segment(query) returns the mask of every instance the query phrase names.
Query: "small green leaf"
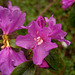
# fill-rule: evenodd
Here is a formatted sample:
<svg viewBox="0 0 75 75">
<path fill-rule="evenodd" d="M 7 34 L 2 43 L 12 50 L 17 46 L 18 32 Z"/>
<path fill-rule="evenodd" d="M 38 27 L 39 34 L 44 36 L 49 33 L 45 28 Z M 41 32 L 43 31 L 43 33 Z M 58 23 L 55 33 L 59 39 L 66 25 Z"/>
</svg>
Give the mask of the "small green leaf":
<svg viewBox="0 0 75 75">
<path fill-rule="evenodd" d="M 36 68 L 32 61 L 27 61 L 23 63 L 16 67 L 11 74 L 12 75 L 34 75 L 35 73 L 35 68 Z"/>
<path fill-rule="evenodd" d="M 57 75 L 61 74 L 62 75 L 61 73 L 63 72 L 64 68 L 64 64 L 62 60 L 58 54 L 57 55 L 57 51 L 56 53 L 53 49 L 52 52 L 51 50 L 49 54 L 45 59 L 49 65 L 50 67 L 48 69 L 55 74 L 59 74 Z"/>
<path fill-rule="evenodd" d="M 10 40 L 10 46 L 14 48 L 21 48 L 15 44 L 15 39 L 11 39 L 13 40 Z"/>
</svg>

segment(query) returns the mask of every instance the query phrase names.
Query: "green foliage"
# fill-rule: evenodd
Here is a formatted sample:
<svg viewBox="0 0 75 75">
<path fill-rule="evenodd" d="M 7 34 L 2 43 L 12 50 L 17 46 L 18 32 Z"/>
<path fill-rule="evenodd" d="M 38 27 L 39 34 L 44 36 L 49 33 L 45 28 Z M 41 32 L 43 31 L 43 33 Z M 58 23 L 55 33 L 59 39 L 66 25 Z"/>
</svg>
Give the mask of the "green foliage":
<svg viewBox="0 0 75 75">
<path fill-rule="evenodd" d="M 16 31 L 18 35 L 26 35 L 28 31 L 27 29 L 21 29 Z"/>
<path fill-rule="evenodd" d="M 15 44 L 15 39 L 11 39 L 13 40 L 9 40 L 11 41 L 9 42 L 11 47 L 16 48 L 21 48 L 19 47 Z"/>
<path fill-rule="evenodd" d="M 62 74 L 62 73 L 64 69 L 64 64 L 61 58 L 60 57 L 57 53 L 57 52 L 53 50 L 54 51 L 50 51 L 49 54 L 45 59 L 49 65 L 49 67 L 50 65 L 49 70 L 55 74 L 59 74 L 58 75 Z"/>
<path fill-rule="evenodd" d="M 67 34 L 66 39 L 67 37 L 67 40 L 71 41 L 72 39 L 72 38 L 71 34 Z"/>
<path fill-rule="evenodd" d="M 27 61 L 23 63 L 16 67 L 11 74 L 12 75 L 34 75 L 35 73 L 35 66 L 32 61 Z"/>
<path fill-rule="evenodd" d="M 41 71 L 41 75 L 55 75 L 49 71 L 51 70 L 46 69 L 42 69 Z"/>
<path fill-rule="evenodd" d="M 69 14 L 69 21 L 71 26 L 74 27 L 75 27 L 75 4 L 74 7 L 72 9 Z"/>
</svg>

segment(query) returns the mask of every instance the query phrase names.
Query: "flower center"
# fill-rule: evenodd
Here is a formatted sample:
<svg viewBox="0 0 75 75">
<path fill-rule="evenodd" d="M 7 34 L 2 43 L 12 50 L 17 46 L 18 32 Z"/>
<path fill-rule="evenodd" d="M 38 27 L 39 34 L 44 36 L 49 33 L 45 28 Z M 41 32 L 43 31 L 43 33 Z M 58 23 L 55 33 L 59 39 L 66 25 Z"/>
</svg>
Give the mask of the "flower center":
<svg viewBox="0 0 75 75">
<path fill-rule="evenodd" d="M 40 37 L 36 37 L 38 38 L 34 38 L 34 39 L 38 44 L 39 45 L 43 43 L 43 39 Z"/>
<path fill-rule="evenodd" d="M 5 44 L 0 48 L 10 47 L 9 43 L 9 39 L 7 35 L 4 35 L 2 36 L 3 40 L 3 44 Z"/>
</svg>

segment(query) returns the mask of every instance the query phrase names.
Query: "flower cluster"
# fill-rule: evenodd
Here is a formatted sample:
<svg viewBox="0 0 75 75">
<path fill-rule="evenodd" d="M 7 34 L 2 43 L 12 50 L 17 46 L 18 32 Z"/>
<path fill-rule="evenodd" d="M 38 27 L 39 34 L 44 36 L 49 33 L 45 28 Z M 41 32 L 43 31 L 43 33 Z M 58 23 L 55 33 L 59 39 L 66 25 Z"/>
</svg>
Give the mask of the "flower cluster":
<svg viewBox="0 0 75 75">
<path fill-rule="evenodd" d="M 55 39 L 61 42 L 64 42 L 62 41 L 66 42 L 67 45 L 70 45 L 70 42 L 69 41 L 64 39 L 64 37 L 65 37 L 67 33 L 62 30 L 61 29 L 61 24 L 56 24 L 56 21 L 54 17 L 53 19 L 53 15 L 48 19 L 46 16 L 44 21 L 43 17 L 41 16 L 39 16 L 36 21 L 32 21 L 29 25 L 28 28 L 28 34 L 24 36 L 20 35 L 17 37 L 16 41 L 16 45 L 17 45 L 26 49 L 31 49 L 33 52 L 33 59 L 32 57 L 34 64 L 39 65 L 41 65 L 44 60 L 45 57 L 49 54 L 49 50 L 53 49 L 58 47 L 56 43 L 51 42 L 51 39 Z M 48 27 L 44 27 L 46 26 L 46 23 L 47 22 L 48 23 Z M 45 20 L 47 21 L 45 22 Z"/>
<path fill-rule="evenodd" d="M 66 9 L 70 6 L 75 2 L 75 0 L 62 0 L 61 3 L 63 4 L 62 7 L 62 8 Z"/>
<path fill-rule="evenodd" d="M 23 62 L 27 61 L 27 59 L 25 57 L 23 52 L 21 50 L 20 52 L 16 52 L 13 50 L 12 49 L 9 43 L 9 41 L 8 34 L 9 34 L 19 29 L 25 28 L 27 28 L 23 26 L 25 19 L 26 13 L 22 13 L 22 11 L 20 11 L 20 9 L 18 7 L 14 6 L 13 7 L 10 1 L 9 2 L 8 8 L 2 8 L 4 7 L 0 6 L 0 27 L 1 28 L 3 32 L 3 37 L 2 35 L 3 40 L 3 44 L 5 44 L 1 47 L 2 49 L 0 52 L 0 70 L 2 73 L 2 75 L 10 75 L 10 74 L 13 70 L 15 67 L 16 66 L 22 63 Z"/>
<path fill-rule="evenodd" d="M 36 21 L 32 21 L 27 27 L 23 26 L 25 19 L 26 13 L 22 12 L 17 6 L 12 6 L 11 2 L 9 0 L 9 3 L 8 8 L 2 8 L 4 7 L 0 6 L 0 27 L 1 28 L 3 32 L 3 37 L 2 35 L 3 41 L 3 46 L 1 47 L 2 49 L 0 52 L 0 70 L 2 73 L 2 75 L 10 75 L 10 74 L 13 70 L 15 67 L 16 66 L 23 62 L 27 61 L 26 57 L 24 55 L 23 51 L 16 52 L 13 50 L 12 49 L 9 43 L 9 39 L 8 35 L 13 32 L 20 29 L 28 29 L 28 34 L 24 35 L 25 36 L 20 35 L 17 37 L 15 42 L 17 46 L 23 47 L 23 48 L 27 49 L 31 49 L 33 53 L 33 55 L 32 59 L 34 64 L 37 65 L 42 68 L 48 68 L 49 66 L 45 60 L 44 60 L 47 55 L 49 54 L 49 50 L 51 50 L 58 47 L 58 45 L 56 43 L 52 42 L 52 39 L 54 39 L 60 42 L 64 42 L 68 45 L 70 45 L 70 42 L 69 41 L 64 39 L 64 38 L 67 34 L 66 32 L 61 29 L 61 24 L 56 24 L 56 20 L 53 16 L 53 15 L 48 19 L 46 16 L 44 21 L 44 18 L 41 16 L 39 16 Z M 46 26 L 47 24 L 48 22 L 48 26 Z"/>
</svg>

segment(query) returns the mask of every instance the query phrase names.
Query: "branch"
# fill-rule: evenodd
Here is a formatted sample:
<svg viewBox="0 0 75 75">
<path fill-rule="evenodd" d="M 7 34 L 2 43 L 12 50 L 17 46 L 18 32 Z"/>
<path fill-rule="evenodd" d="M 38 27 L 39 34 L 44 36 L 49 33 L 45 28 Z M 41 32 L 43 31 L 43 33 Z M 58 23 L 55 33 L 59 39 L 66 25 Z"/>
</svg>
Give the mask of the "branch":
<svg viewBox="0 0 75 75">
<path fill-rule="evenodd" d="M 42 12 L 33 20 L 36 20 L 38 16 L 42 15 L 53 5 L 56 0 L 53 0 Z"/>
</svg>

